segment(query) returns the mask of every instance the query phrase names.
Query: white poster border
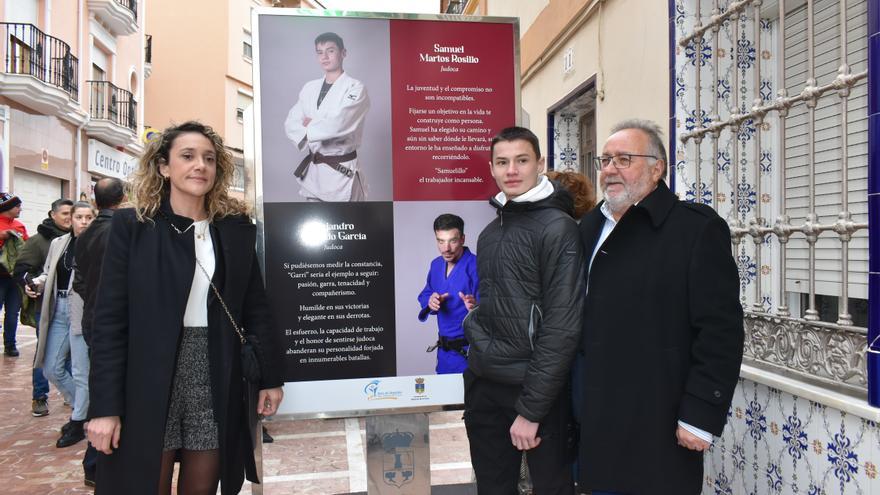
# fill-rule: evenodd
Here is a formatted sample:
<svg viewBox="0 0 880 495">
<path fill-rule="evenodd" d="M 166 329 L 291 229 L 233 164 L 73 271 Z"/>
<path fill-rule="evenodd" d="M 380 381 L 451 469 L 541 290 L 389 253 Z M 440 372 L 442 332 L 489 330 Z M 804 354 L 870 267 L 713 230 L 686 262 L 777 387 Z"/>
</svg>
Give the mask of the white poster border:
<svg viewBox="0 0 880 495">
<path fill-rule="evenodd" d="M 426 412 L 447 409 L 462 409 L 464 389 L 461 373 L 441 375 L 428 375 L 293 382 L 286 383 L 284 387 L 284 399 L 278 413 L 283 418 L 301 419 L 355 417 L 379 414 Z M 321 401 L 320 411 L 316 411 L 315 401 Z M 423 385 L 421 389 L 416 388 L 416 384 Z"/>
</svg>

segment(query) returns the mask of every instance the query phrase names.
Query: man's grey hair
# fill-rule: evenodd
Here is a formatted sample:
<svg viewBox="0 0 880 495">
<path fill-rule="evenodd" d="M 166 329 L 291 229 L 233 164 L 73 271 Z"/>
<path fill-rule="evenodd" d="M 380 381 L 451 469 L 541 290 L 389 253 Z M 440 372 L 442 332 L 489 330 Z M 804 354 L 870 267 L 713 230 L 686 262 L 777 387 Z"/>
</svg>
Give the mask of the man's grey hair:
<svg viewBox="0 0 880 495">
<path fill-rule="evenodd" d="M 650 148 L 647 152 L 652 155 L 663 161 L 663 177 L 665 177 L 668 165 L 666 150 L 663 140 L 663 132 L 660 126 L 652 121 L 644 119 L 627 119 L 614 125 L 611 130 L 611 134 L 624 130 L 631 129 L 636 129 L 645 133 L 650 138 Z"/>
</svg>

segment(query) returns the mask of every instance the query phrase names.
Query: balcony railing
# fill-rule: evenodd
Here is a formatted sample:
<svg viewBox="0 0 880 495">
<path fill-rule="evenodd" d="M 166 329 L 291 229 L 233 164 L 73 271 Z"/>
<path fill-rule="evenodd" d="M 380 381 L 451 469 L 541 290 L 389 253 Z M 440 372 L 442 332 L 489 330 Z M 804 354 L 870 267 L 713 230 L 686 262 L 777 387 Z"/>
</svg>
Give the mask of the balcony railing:
<svg viewBox="0 0 880 495">
<path fill-rule="evenodd" d="M 63 41 L 46 34 L 31 24 L 1 22 L 0 31 L 6 39 L 3 72 L 10 74 L 30 75 L 46 83 L 59 88 L 70 94 L 72 99 L 78 100 L 78 58 L 72 55 L 69 45 Z"/>
<path fill-rule="evenodd" d="M 146 35 L 145 48 L 145 63 L 149 64 L 151 63 L 152 43 L 152 35 Z"/>
<path fill-rule="evenodd" d="M 134 131 L 137 127 L 137 104 L 130 92 L 118 87 L 107 81 L 91 81 L 86 81 L 90 89 L 90 117 L 94 120 L 107 120 Z"/>
<path fill-rule="evenodd" d="M 450 0 L 447 5 L 444 13 L 449 14 L 453 14 L 458 15 L 463 14 L 464 10 L 467 5 L 467 0 Z"/>
<path fill-rule="evenodd" d="M 118 4 L 124 7 L 130 11 L 134 15 L 135 21 L 137 18 L 137 0 L 115 0 Z"/>
</svg>

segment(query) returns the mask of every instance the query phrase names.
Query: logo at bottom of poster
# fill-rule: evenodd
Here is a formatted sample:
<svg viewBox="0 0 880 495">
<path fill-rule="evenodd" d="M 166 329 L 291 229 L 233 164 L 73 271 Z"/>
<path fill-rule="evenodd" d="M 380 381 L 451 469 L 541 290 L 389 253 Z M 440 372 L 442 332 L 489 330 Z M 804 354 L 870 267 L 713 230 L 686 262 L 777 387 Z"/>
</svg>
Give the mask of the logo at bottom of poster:
<svg viewBox="0 0 880 495">
<path fill-rule="evenodd" d="M 368 401 L 369 400 L 397 400 L 403 393 L 400 391 L 386 391 L 380 390 L 380 386 L 381 380 L 376 379 L 371 381 L 365 386 L 363 391 Z"/>
<path fill-rule="evenodd" d="M 425 378 L 419 377 L 415 379 L 415 383 L 414 387 L 415 393 L 410 399 L 413 401 L 427 400 L 431 398 L 426 394 L 426 389 Z"/>
</svg>

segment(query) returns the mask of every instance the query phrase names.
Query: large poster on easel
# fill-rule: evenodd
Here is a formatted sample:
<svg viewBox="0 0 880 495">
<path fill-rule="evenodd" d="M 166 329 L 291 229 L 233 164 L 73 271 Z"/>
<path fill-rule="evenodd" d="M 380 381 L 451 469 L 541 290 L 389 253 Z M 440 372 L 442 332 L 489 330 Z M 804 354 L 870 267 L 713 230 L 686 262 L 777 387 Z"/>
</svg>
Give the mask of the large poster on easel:
<svg viewBox="0 0 880 495">
<path fill-rule="evenodd" d="M 513 19 L 481 19 L 441 20 L 439 16 L 344 15 L 299 9 L 256 9 L 254 17 L 256 161 L 259 217 L 262 221 L 266 287 L 284 347 L 286 394 L 283 414 L 307 414 L 458 404 L 462 402 L 461 373 L 448 373 L 438 358 L 438 323 L 418 297 L 426 286 L 433 261 L 447 254 L 433 228 L 435 218 L 448 213 L 464 220 L 463 244 L 475 253 L 477 235 L 496 213 L 487 200 L 498 191 L 489 172 L 489 143 L 494 133 L 518 121 L 517 25 Z M 478 296 L 456 292 L 455 297 Z"/>
</svg>

